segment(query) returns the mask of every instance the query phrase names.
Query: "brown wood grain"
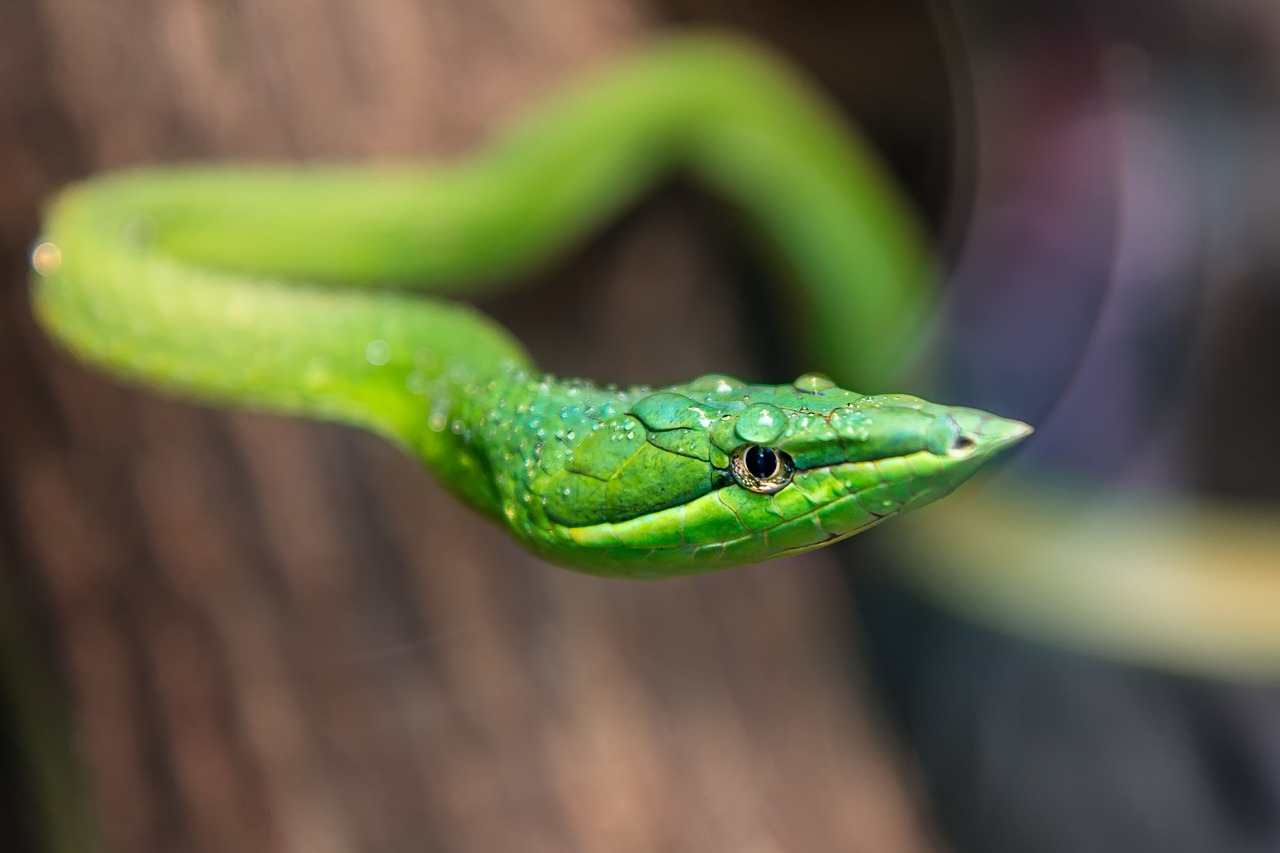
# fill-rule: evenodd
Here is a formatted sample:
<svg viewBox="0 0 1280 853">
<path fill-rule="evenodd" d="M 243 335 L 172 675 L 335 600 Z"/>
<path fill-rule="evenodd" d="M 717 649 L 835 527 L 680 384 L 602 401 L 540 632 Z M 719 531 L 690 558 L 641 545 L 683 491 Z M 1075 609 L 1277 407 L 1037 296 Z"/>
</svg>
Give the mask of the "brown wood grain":
<svg viewBox="0 0 1280 853">
<path fill-rule="evenodd" d="M 107 851 L 616 851 L 918 851 L 931 849 L 900 767 L 848 650 L 841 582 L 823 554 L 696 579 L 641 584 L 580 576 L 542 565 L 444 494 L 417 465 L 374 438 L 335 427 L 203 409 L 123 388 L 58 353 L 34 327 L 25 298 L 25 254 L 37 234 L 39 201 L 60 184 L 98 170 L 176 159 L 389 159 L 451 156 L 472 148 L 561 82 L 585 73 L 649 31 L 661 14 L 638 0 L 383 0 L 373 5 L 321 0 L 12 0 L 0 5 L 0 404 L 0 556 L 56 695 L 63 696 L 96 827 Z M 552 367 L 620 381 L 680 379 L 704 369 L 743 370 L 752 362 L 734 332 L 732 272 L 709 206 L 679 188 L 663 193 L 534 285 L 555 290 L 551 300 L 517 295 L 493 305 Z"/>
</svg>

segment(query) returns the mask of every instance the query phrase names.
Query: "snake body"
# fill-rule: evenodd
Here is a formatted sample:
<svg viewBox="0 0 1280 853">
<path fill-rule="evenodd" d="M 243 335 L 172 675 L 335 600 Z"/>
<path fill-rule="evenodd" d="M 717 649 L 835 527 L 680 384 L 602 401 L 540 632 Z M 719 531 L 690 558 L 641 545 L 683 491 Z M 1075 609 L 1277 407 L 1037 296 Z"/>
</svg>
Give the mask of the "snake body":
<svg viewBox="0 0 1280 853">
<path fill-rule="evenodd" d="M 451 295 L 509 279 L 562 253 L 672 169 L 684 169 L 743 209 L 821 311 L 811 311 L 806 331 L 826 363 L 875 371 L 897 354 L 918 318 L 928 268 L 909 218 L 868 154 L 828 107 L 774 61 L 735 41 L 704 36 L 671 40 L 558 101 L 490 150 L 462 163 L 432 168 L 168 168 L 104 176 L 66 189 L 52 204 L 36 254 L 35 311 L 46 329 L 75 353 L 123 378 L 202 400 L 339 421 L 375 430 L 422 459 L 446 486 L 551 562 L 589 572 L 640 577 L 696 573 L 816 548 L 948 493 L 1031 428 L 977 410 L 936 405 L 905 395 L 861 395 L 812 373 L 784 386 L 752 385 L 718 374 L 659 389 L 618 389 L 544 375 L 507 331 L 471 307 L 411 290 Z"/>
</svg>

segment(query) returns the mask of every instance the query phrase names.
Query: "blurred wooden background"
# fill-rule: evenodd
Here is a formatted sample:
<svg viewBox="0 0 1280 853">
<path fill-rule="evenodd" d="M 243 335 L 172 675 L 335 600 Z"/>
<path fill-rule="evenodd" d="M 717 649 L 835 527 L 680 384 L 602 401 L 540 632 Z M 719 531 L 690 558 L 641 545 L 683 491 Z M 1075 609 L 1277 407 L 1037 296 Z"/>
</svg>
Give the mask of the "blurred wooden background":
<svg viewBox="0 0 1280 853">
<path fill-rule="evenodd" d="M 60 185 L 99 170 L 177 159 L 422 159 L 467 152 L 563 82 L 588 72 L 659 26 L 702 21 L 754 31 L 808 67 L 910 165 L 913 190 L 938 197 L 945 179 L 946 83 L 927 13 L 908 4 L 607 0 L 385 0 L 373 5 L 321 0 L 5 0 L 0 6 L 0 552 L 5 681 L 3 754 L 5 850 L 48 849 L 90 833 L 109 851 L 760 851 L 919 851 L 936 849 L 914 796 L 909 764 L 897 754 L 862 673 L 841 578 L 827 553 L 697 579 L 637 584 L 580 576 L 542 565 L 446 496 L 416 465 L 376 439 L 344 429 L 245 414 L 223 414 L 122 388 L 57 353 L 32 324 L 26 299 L 27 253 L 37 235 L 39 202 Z M 806 364 L 762 364 L 743 344 L 740 275 L 753 261 L 714 204 L 677 185 L 646 203 L 580 256 L 489 307 L 513 326 L 551 370 L 617 381 L 676 381 L 711 368 L 778 380 Z M 61 723 L 71 735 L 73 777 L 58 776 Z M 81 827 L 69 778 L 84 785 L 87 825 Z M 61 809 L 46 821 L 40 802 Z"/>
</svg>

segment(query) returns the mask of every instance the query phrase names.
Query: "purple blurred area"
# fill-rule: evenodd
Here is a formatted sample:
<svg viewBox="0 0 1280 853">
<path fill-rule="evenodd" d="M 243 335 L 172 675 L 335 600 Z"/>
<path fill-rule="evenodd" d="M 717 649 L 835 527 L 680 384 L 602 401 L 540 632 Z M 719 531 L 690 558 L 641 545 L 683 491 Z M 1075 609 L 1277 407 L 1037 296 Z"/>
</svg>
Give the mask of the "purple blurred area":
<svg viewBox="0 0 1280 853">
<path fill-rule="evenodd" d="M 972 80 L 972 175 L 961 175 L 946 234 L 954 259 L 934 357 L 945 395 L 1028 420 L 1038 432 L 1003 474 L 1045 490 L 1067 487 L 1104 510 L 1108 501 L 1212 501 L 1255 517 L 1280 507 L 1280 278 L 1277 262 L 1280 156 L 1280 6 L 1249 2 L 953 4 L 959 23 L 954 51 Z M 1280 851 L 1280 690 L 1268 678 L 1244 683 L 1208 672 L 1178 674 L 1065 651 L 968 622 L 880 578 L 862 577 L 857 600 L 886 697 L 920 759 L 937 817 L 953 849 L 978 853 L 1124 851 L 1195 853 Z M 1157 597 L 1170 593 L 1157 580 L 1139 594 Z M 1178 529 L 1152 547 L 1177 549 Z M 1030 576 L 1042 568 L 1030 560 L 1021 569 Z"/>
<path fill-rule="evenodd" d="M 953 212 L 957 254 L 945 314 L 942 376 L 954 396 L 1034 422 L 1039 432 L 1018 463 L 1027 471 L 1150 492 L 1183 491 L 1241 498 L 1280 498 L 1280 456 L 1271 440 L 1280 425 L 1280 365 L 1274 340 L 1280 313 L 1275 279 L 1277 131 L 1274 43 L 1278 17 L 1259 4 L 1102 4 L 1074 3 L 967 16 L 963 48 L 974 80 L 975 175 L 968 204 Z"/>
</svg>

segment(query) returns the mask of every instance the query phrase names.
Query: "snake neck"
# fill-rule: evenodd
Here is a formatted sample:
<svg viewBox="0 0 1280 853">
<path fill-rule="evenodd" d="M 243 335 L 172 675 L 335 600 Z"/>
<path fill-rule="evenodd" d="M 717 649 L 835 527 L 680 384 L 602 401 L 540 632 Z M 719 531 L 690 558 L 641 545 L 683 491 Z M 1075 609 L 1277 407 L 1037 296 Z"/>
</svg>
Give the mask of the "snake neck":
<svg viewBox="0 0 1280 853">
<path fill-rule="evenodd" d="M 652 391 L 646 387 L 620 389 L 614 386 L 598 386 L 586 380 L 564 379 L 520 367 L 508 367 L 486 376 L 463 376 L 452 382 L 432 402 L 427 426 L 435 442 L 448 438 L 447 454 L 429 460 L 434 467 L 451 467 L 458 476 L 443 476 L 444 483 L 470 485 L 459 495 L 506 526 L 527 543 L 535 541 L 547 530 L 547 498 L 541 485 L 564 468 L 587 437 L 618 422 L 635 400 Z"/>
</svg>

